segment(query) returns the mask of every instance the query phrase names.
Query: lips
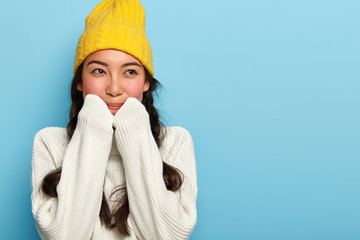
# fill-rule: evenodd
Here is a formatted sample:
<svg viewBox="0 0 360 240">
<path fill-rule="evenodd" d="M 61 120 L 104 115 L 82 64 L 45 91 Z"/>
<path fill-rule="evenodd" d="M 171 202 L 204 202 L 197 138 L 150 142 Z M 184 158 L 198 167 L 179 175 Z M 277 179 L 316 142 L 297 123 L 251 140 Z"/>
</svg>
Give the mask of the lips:
<svg viewBox="0 0 360 240">
<path fill-rule="evenodd" d="M 111 110 L 119 110 L 123 104 L 111 103 L 106 103 L 108 108 Z"/>
</svg>

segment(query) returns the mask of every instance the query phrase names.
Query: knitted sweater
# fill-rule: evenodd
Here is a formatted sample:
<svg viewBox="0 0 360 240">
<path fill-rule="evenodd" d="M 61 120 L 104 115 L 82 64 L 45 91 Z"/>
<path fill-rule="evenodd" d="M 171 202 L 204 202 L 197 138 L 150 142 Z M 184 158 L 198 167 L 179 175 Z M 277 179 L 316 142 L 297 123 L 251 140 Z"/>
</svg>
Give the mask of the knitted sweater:
<svg viewBox="0 0 360 240">
<path fill-rule="evenodd" d="M 73 240 L 98 239 L 123 239 L 116 229 L 108 230 L 101 224 L 99 214 L 104 191 L 111 211 L 115 208 L 116 202 L 121 196 L 121 190 L 110 199 L 110 194 L 118 187 L 125 187 L 128 195 L 130 210 L 128 221 L 131 233 L 129 239 L 152 239 L 157 240 L 188 239 L 196 223 L 197 217 L 196 209 L 197 187 L 196 170 L 192 140 L 190 134 L 184 129 L 180 127 L 161 128 L 167 132 L 164 136 L 162 147 L 158 148 L 151 132 L 148 113 L 143 105 L 136 98 L 129 98 L 118 112 L 113 117 L 105 104 L 97 95 L 87 95 L 82 108 L 78 116 L 77 126 L 71 139 L 67 136 L 66 129 L 53 127 L 44 128 L 35 135 L 32 156 L 32 210 L 36 226 L 42 239 L 69 239 Z M 180 170 L 184 176 L 184 181 L 179 191 L 175 192 L 167 190 L 163 179 L 162 168 L 162 160 Z M 58 198 L 50 198 L 43 194 L 41 187 L 43 178 L 46 174 L 62 166 L 61 178 L 57 186 Z"/>
</svg>

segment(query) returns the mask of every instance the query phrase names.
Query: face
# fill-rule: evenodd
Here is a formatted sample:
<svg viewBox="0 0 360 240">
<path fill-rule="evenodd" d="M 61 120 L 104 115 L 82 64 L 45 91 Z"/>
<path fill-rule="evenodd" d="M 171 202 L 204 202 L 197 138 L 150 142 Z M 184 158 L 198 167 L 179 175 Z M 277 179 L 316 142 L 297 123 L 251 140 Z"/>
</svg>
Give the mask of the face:
<svg viewBox="0 0 360 240">
<path fill-rule="evenodd" d="M 117 112 L 129 97 L 137 98 L 141 102 L 143 97 L 143 93 L 149 89 L 150 83 L 145 80 L 145 70 L 141 62 L 131 55 L 121 51 L 112 49 L 107 49 L 94 52 L 87 57 L 84 62 L 82 72 L 82 83 L 77 85 L 77 89 L 83 92 L 83 98 L 85 98 L 87 94 L 94 94 L 100 97 L 107 105 L 113 116 Z"/>
</svg>

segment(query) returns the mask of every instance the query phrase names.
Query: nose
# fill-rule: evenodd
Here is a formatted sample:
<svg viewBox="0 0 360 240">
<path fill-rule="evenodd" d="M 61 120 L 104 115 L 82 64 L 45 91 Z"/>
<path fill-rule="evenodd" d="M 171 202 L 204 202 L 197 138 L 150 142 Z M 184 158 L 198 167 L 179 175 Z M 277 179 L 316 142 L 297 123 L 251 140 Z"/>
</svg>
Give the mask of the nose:
<svg viewBox="0 0 360 240">
<path fill-rule="evenodd" d="M 121 80 L 120 78 L 115 76 L 111 76 L 108 80 L 108 83 L 106 89 L 106 94 L 111 95 L 109 96 L 115 97 L 120 95 L 124 92 L 123 91 Z"/>
</svg>

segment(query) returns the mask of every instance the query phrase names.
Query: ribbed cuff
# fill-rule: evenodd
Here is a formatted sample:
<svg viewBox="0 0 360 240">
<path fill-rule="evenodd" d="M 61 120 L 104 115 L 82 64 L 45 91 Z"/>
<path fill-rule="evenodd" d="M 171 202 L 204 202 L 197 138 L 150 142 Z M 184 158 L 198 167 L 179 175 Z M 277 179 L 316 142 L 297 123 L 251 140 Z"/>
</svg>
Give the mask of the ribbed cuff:
<svg viewBox="0 0 360 240">
<path fill-rule="evenodd" d="M 88 94 L 84 100 L 84 104 L 78 116 L 78 124 L 83 126 L 85 125 L 89 126 L 93 129 L 98 129 L 107 132 L 113 132 L 112 126 L 114 117 L 111 113 L 106 104 L 98 95 Z"/>
<path fill-rule="evenodd" d="M 139 129 L 144 124 L 149 123 L 149 116 L 143 104 L 140 102 L 135 98 L 130 97 L 127 100 L 120 110 L 115 114 L 113 125 L 116 129 L 120 128 L 124 130 L 126 132 L 127 130 L 131 131 L 132 130 Z"/>
<path fill-rule="evenodd" d="M 119 153 L 124 157 L 130 157 L 132 158 L 139 154 L 139 145 L 140 137 L 146 135 L 146 132 L 150 132 L 151 136 L 151 129 L 150 127 L 149 116 L 143 104 L 139 102 L 136 98 L 128 98 L 122 108 L 116 113 L 113 125 L 115 129 L 116 141 Z"/>
</svg>

